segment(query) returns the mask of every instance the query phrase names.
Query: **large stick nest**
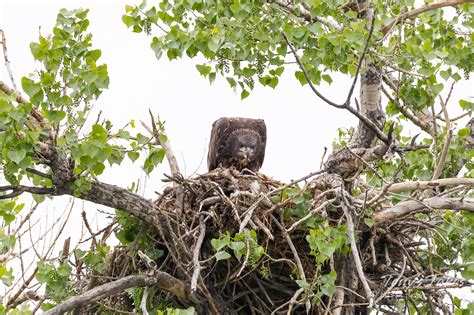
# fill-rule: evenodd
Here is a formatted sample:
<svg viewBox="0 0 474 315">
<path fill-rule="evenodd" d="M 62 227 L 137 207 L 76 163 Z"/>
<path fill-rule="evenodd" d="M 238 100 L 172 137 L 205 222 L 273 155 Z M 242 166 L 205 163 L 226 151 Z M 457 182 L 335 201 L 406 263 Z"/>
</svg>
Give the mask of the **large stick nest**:
<svg viewBox="0 0 474 315">
<path fill-rule="evenodd" d="M 316 297 L 303 291 L 296 281 L 305 278 L 307 283 L 316 283 L 318 278 L 328 273 L 344 260 L 349 261 L 349 276 L 353 278 L 350 290 L 357 293 L 351 302 L 366 304 L 365 293 L 351 263 L 352 255 L 335 252 L 334 256 L 322 265 L 317 264 L 306 237 L 309 233 L 307 221 L 302 219 L 310 211 L 319 208 L 315 215 L 323 218 L 325 224 L 335 227 L 345 223 L 344 214 L 338 205 L 341 199 L 336 189 L 321 190 L 312 182 L 307 182 L 298 194 L 289 197 L 284 195 L 284 188 L 291 187 L 261 174 L 242 173 L 232 169 L 218 169 L 209 173 L 186 179 L 180 176 L 171 176 L 166 180 L 171 183 L 155 201 L 161 211 L 155 227 L 142 225 L 140 233 L 146 234 L 154 249 L 163 251 L 163 255 L 155 261 L 156 268 L 186 282 L 192 295 L 198 298 L 193 303 L 181 300 L 167 292 L 157 292 L 149 303 L 156 305 L 166 300 L 168 305 L 185 307 L 194 304 L 199 313 L 234 313 L 247 314 L 256 313 L 287 312 L 292 309 L 303 312 L 306 300 L 321 305 L 313 309 L 313 313 L 320 313 L 329 299 L 323 296 L 320 300 L 311 300 Z M 370 229 L 363 223 L 356 226 L 359 230 L 359 251 L 368 283 L 382 304 L 389 305 L 395 303 L 386 296 L 387 286 L 382 276 L 392 274 L 406 280 L 426 268 L 413 250 L 419 244 L 413 241 L 412 237 L 416 228 L 420 228 L 420 224 L 411 226 L 404 221 L 396 221 L 386 225 Z M 117 247 L 107 271 L 107 277 L 117 277 L 147 271 L 149 267 L 142 264 L 135 264 L 129 247 Z M 240 259 L 235 258 L 232 248 L 225 247 L 220 250 L 225 251 L 232 257 L 218 261 L 215 257 L 216 249 L 212 245 L 212 240 L 222 238 L 229 234 L 234 237 L 239 231 L 246 249 Z M 137 309 L 137 300 L 132 302 L 126 293 L 114 298 L 114 305 L 125 310 Z M 301 211 L 298 198 L 311 195 L 307 209 Z M 265 253 L 255 260 L 252 254 L 259 244 Z M 256 231 L 257 243 L 252 242 L 251 230 Z M 285 211 L 293 211 L 293 216 L 284 215 Z M 138 250 L 141 244 L 134 244 L 133 250 Z M 364 222 L 359 217 L 357 222 Z"/>
</svg>

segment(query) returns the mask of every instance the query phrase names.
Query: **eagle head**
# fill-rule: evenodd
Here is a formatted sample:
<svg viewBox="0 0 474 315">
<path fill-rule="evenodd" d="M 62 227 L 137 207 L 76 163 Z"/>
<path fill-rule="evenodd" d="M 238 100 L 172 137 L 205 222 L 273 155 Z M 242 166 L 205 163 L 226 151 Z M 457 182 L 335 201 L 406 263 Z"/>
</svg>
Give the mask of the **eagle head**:
<svg viewBox="0 0 474 315">
<path fill-rule="evenodd" d="M 230 135 L 228 145 L 229 143 L 229 151 L 233 153 L 234 159 L 239 169 L 247 168 L 256 158 L 257 153 L 257 149 L 261 144 L 261 138 L 259 134 L 254 130 L 248 129 L 237 129 Z"/>
</svg>

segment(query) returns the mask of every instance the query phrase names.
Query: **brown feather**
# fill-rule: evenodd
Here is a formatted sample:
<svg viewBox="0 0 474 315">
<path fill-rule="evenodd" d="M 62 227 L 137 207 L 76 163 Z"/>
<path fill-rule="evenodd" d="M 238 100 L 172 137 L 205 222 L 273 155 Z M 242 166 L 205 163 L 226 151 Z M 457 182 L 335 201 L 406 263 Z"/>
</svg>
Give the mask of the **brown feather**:
<svg viewBox="0 0 474 315">
<path fill-rule="evenodd" d="M 208 167 L 209 171 L 219 167 L 229 168 L 233 167 L 239 170 L 246 168 L 256 172 L 261 168 L 264 159 L 266 142 L 266 126 L 264 121 L 260 119 L 240 118 L 221 118 L 213 123 L 209 145 L 208 160 Z"/>
</svg>

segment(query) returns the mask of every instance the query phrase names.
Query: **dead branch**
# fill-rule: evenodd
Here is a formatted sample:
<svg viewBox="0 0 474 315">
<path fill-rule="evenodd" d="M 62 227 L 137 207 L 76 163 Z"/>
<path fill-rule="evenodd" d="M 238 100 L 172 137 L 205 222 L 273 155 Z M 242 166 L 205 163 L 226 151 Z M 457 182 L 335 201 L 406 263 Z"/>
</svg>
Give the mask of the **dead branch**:
<svg viewBox="0 0 474 315">
<path fill-rule="evenodd" d="M 391 193 L 399 193 L 401 192 L 415 190 L 434 189 L 438 187 L 451 186 L 457 186 L 461 185 L 474 186 L 474 179 L 470 178 L 444 178 L 442 179 L 432 180 L 428 181 L 424 181 L 406 182 L 391 184 L 387 191 Z"/>
<path fill-rule="evenodd" d="M 10 80 L 12 84 L 14 89 L 18 95 L 20 95 L 19 91 L 16 85 L 13 74 L 8 56 L 7 46 L 5 34 L 3 30 L 1 28 L 0 31 L 2 42 L 4 58 L 6 68 L 10 78 Z"/>
<path fill-rule="evenodd" d="M 352 219 L 352 215 L 348 211 L 347 205 L 344 200 L 341 204 L 345 216 L 347 221 L 348 231 L 349 240 L 354 261 L 356 269 L 359 279 L 362 283 L 366 294 L 366 298 L 368 302 L 370 308 L 374 302 L 374 295 L 369 285 L 365 276 L 360 258 L 359 252 L 355 238 L 354 232 L 355 234 L 354 224 Z"/>
<path fill-rule="evenodd" d="M 401 202 L 395 206 L 381 211 L 374 214 L 373 219 L 378 223 L 386 222 L 400 216 L 408 214 L 415 211 L 421 210 L 426 208 L 435 209 L 457 210 L 474 211 L 474 199 L 468 198 L 460 199 L 452 198 L 436 197 L 433 197 L 422 200 L 410 200 Z"/>
</svg>

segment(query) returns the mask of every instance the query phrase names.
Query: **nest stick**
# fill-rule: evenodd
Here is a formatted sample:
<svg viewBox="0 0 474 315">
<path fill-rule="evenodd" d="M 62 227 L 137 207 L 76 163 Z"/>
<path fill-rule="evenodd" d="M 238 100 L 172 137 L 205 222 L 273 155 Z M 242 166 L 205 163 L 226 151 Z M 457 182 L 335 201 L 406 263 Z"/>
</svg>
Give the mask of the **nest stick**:
<svg viewBox="0 0 474 315">
<path fill-rule="evenodd" d="M 349 239 L 354 260 L 356 269 L 360 280 L 361 280 L 363 286 L 366 293 L 366 297 L 369 303 L 370 308 L 373 304 L 374 295 L 370 288 L 364 273 L 356 243 L 354 235 L 354 224 L 351 216 L 346 206 L 343 201 L 342 208 L 347 219 Z"/>
<path fill-rule="evenodd" d="M 193 264 L 194 268 L 192 277 L 191 282 L 191 292 L 195 292 L 197 287 L 197 283 L 200 273 L 201 268 L 199 260 L 199 256 L 201 247 L 203 242 L 206 231 L 206 226 L 202 217 L 200 216 L 199 220 L 200 232 L 199 236 L 194 249 L 193 252 Z"/>
</svg>

